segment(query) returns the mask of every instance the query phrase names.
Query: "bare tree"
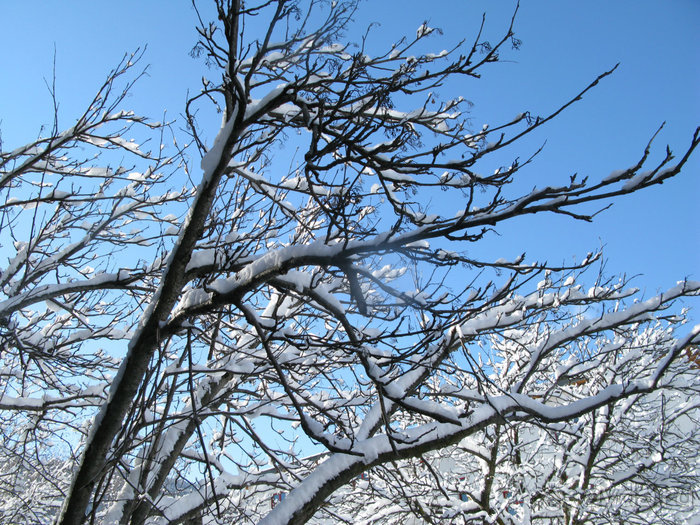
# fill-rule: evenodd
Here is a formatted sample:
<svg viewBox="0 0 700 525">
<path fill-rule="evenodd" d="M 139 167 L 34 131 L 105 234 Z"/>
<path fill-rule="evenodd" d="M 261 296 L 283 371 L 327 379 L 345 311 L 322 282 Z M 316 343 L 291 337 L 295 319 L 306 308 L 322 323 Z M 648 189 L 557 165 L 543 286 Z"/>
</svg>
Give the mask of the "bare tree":
<svg viewBox="0 0 700 525">
<path fill-rule="evenodd" d="M 185 146 L 164 147 L 172 128 L 119 110 L 125 91 L 116 87 L 141 56 L 130 56 L 112 73 L 76 125 L 1 156 L 2 244 L 15 249 L 1 273 L 3 456 L 49 474 L 48 450 L 73 469 L 70 484 L 56 480 L 56 497 L 63 505 L 56 523 L 186 523 L 205 514 L 261 523 L 304 523 L 316 515 L 342 521 L 334 502 L 359 474 L 462 443 L 471 436 L 487 436 L 497 457 L 507 436 L 533 428 L 555 429 L 652 400 L 690 365 L 683 353 L 698 340 L 698 328 L 676 334 L 684 316 L 669 308 L 677 299 L 699 294 L 700 283 L 684 282 L 656 297 L 639 301 L 625 283 L 597 279 L 586 293 L 578 275 L 600 259 L 597 253 L 567 267 L 512 260 L 482 260 L 468 250 L 506 220 L 537 213 L 556 213 L 591 221 L 581 205 L 606 201 L 661 183 L 678 174 L 700 141 L 699 131 L 677 160 L 669 150 L 659 164 L 647 166 L 651 140 L 632 167 L 592 181 L 572 177 L 561 184 L 522 192 L 513 183 L 532 159 L 501 164 L 507 148 L 563 112 L 613 71 L 605 72 L 548 116 L 525 113 L 502 125 L 471 131 L 461 98 L 442 101 L 439 90 L 448 80 L 479 76 L 507 47 L 519 45 L 510 26 L 499 41 L 488 43 L 481 35 L 439 53 L 421 52 L 434 30 L 425 24 L 384 52 L 339 43 L 357 7 L 356 1 L 216 0 L 213 23 L 202 6 L 195 52 L 220 74 L 184 107 L 190 142 L 202 155 L 201 170 L 188 167 Z M 223 123 L 214 143 L 207 149 L 195 117 L 203 103 L 222 111 Z M 560 509 L 568 523 L 581 519 L 589 486 L 584 478 Z M 151 152 L 126 138 L 145 130 L 160 138 Z M 276 505 L 251 505 L 257 491 L 289 494 Z M 403 491 L 413 482 L 396 468 L 387 491 Z M 269 20 L 265 33 L 249 34 L 245 24 L 254 17 Z M 480 512 L 495 512 L 486 486 L 477 498 Z M 326 454 L 303 459 L 310 442 L 323 446 Z M 118 252 L 135 262 L 128 269 L 114 264 Z M 580 373 L 599 378 L 578 386 Z M 493 381 L 500 368 L 507 371 L 507 381 Z M 411 508 L 428 521 L 431 511 Z M 200 181 L 190 189 L 189 175 Z"/>
</svg>

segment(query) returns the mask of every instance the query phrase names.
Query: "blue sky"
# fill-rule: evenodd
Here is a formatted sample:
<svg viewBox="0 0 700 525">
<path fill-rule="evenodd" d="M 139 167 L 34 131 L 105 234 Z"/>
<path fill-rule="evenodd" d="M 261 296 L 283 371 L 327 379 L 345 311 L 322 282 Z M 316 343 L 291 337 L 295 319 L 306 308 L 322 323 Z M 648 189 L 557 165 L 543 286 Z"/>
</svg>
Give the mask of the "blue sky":
<svg viewBox="0 0 700 525">
<path fill-rule="evenodd" d="M 491 66 L 482 80 L 447 86 L 455 95 L 460 93 L 475 104 L 471 116 L 475 127 L 506 121 L 525 110 L 544 115 L 579 91 L 599 74 L 620 62 L 619 70 L 568 112 L 524 144 L 523 155 L 546 142 L 545 149 L 527 175 L 535 186 L 567 180 L 574 172 L 596 179 L 636 163 L 652 133 L 666 120 L 666 127 L 656 141 L 657 159 L 668 143 L 680 155 L 700 121 L 700 31 L 700 3 L 695 0 L 666 0 L 570 1 L 524 0 L 514 28 L 523 48 L 503 54 L 504 62 Z M 152 1 L 94 2 L 20 2 L 0 0 L 4 22 L 0 38 L 3 54 L 0 81 L 0 125 L 4 149 L 10 149 L 37 136 L 41 124 L 51 125 L 52 103 L 43 79 L 51 80 L 54 46 L 56 50 L 56 78 L 62 127 L 70 126 L 122 55 L 148 43 L 144 63 L 150 64 L 148 77 L 141 80 L 127 101 L 128 108 L 160 121 L 166 108 L 170 119 L 179 117 L 188 91 L 197 92 L 201 76 L 214 75 L 202 62 L 187 56 L 196 39 L 194 13 L 189 2 Z M 700 279 L 700 239 L 696 209 L 700 186 L 700 154 L 696 154 L 680 178 L 620 201 L 588 225 L 563 217 L 529 218 L 506 225 L 487 247 L 497 259 L 528 251 L 527 260 L 546 259 L 556 264 L 605 245 L 606 273 L 645 274 L 634 282 L 649 294 L 668 287 L 687 275 Z M 377 21 L 382 25 L 370 39 L 372 45 L 385 44 L 402 34 L 412 34 L 424 20 L 445 32 L 435 43 L 436 52 L 463 38 L 472 39 L 483 12 L 487 11 L 486 36 L 495 41 L 506 28 L 516 2 L 503 0 L 365 1 L 357 18 L 358 27 Z M 217 129 L 207 134 L 212 140 Z"/>
</svg>

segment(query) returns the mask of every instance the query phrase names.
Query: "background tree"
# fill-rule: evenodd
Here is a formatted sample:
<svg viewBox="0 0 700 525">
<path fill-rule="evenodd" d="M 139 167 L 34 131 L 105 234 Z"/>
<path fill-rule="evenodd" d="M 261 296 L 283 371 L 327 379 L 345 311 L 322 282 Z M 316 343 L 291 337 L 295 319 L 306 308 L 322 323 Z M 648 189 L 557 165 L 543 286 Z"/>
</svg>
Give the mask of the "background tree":
<svg viewBox="0 0 700 525">
<path fill-rule="evenodd" d="M 474 434 L 456 445 L 428 453 L 419 458 L 386 465 L 372 470 L 365 481 L 352 484 L 352 497 L 344 493 L 337 497 L 344 516 L 353 516 L 354 523 L 426 523 L 446 521 L 461 523 L 481 523 L 488 520 L 499 523 L 691 523 L 696 510 L 691 503 L 697 496 L 697 419 L 698 415 L 697 368 L 681 361 L 662 390 L 606 405 L 574 419 L 551 424 L 543 421 L 503 421 Z M 664 331 L 652 326 L 638 334 L 628 333 L 635 341 L 603 367 L 570 369 L 566 360 L 553 359 L 551 366 L 559 369 L 561 379 L 539 398 L 555 405 L 570 403 L 616 381 L 622 381 L 654 363 L 642 357 L 640 351 L 658 343 Z M 493 366 L 491 373 L 480 381 L 499 391 L 508 391 L 520 374 L 511 357 L 520 353 L 521 344 L 541 342 L 540 325 L 524 330 L 506 330 L 491 337 L 487 363 Z M 461 379 L 466 383 L 477 384 L 473 379 Z"/>
<path fill-rule="evenodd" d="M 194 49 L 218 74 L 184 108 L 191 146 L 202 154 L 201 169 L 190 166 L 179 140 L 170 149 L 171 127 L 119 110 L 140 54 L 130 56 L 114 70 L 76 125 L 1 156 L 2 243 L 14 250 L 1 273 L 3 465 L 29 465 L 50 480 L 53 458 L 73 470 L 71 484 L 56 479 L 55 501 L 63 501 L 58 522 L 176 523 L 207 515 L 266 522 L 301 523 L 316 515 L 338 520 L 348 503 L 341 490 L 370 468 L 383 473 L 386 496 L 415 490 L 399 463 L 449 446 L 462 446 L 464 470 L 482 461 L 491 474 L 463 489 L 471 500 L 437 510 L 405 496 L 405 508 L 426 520 L 448 517 L 508 519 L 513 506 L 500 489 L 517 478 L 521 484 L 509 490 L 532 516 L 556 501 L 554 519 L 575 522 L 602 511 L 590 479 L 605 475 L 613 498 L 635 482 L 663 492 L 667 478 L 679 490 L 695 478 L 664 477 L 654 464 L 673 465 L 685 431 L 696 429 L 696 407 L 675 400 L 667 410 L 664 394 L 689 398 L 687 349 L 698 342 L 698 328 L 675 333 L 684 320 L 671 306 L 678 298 L 697 295 L 700 284 L 684 281 L 658 297 L 637 301 L 625 282 L 596 278 L 587 292 L 577 283 L 581 273 L 600 259 L 595 253 L 570 266 L 476 257 L 468 250 L 506 220 L 547 211 L 591 221 L 590 205 L 661 183 L 678 174 L 700 140 L 697 130 L 686 150 L 675 160 L 669 148 L 661 161 L 648 167 L 651 141 L 632 167 L 592 181 L 571 177 L 559 185 L 524 190 L 516 183 L 534 157 L 502 164 L 502 152 L 561 113 L 613 71 L 605 72 L 550 115 L 522 114 L 500 125 L 473 131 L 463 110 L 464 99 L 439 96 L 452 80 L 477 77 L 509 47 L 519 45 L 510 26 L 496 43 L 481 37 L 432 54 L 425 43 L 437 31 L 426 24 L 382 53 L 341 43 L 357 2 L 265 1 L 244 4 L 233 0 L 214 2 L 215 13 L 200 11 L 199 42 Z M 619 409 L 622 435 L 640 421 L 654 422 L 661 440 L 648 465 L 638 456 L 642 445 L 625 440 L 626 454 L 598 421 L 612 419 Z M 208 148 L 197 124 L 198 109 L 210 103 L 222 112 L 223 122 L 216 139 Z M 524 464 L 561 452 L 563 467 L 532 484 L 523 474 Z M 263 504 L 251 509 L 257 490 L 289 493 L 273 510 Z M 127 138 L 145 132 L 161 139 L 151 151 Z M 631 465 L 629 479 L 614 477 L 624 469 L 605 464 L 612 453 Z M 247 34 L 246 23 L 254 17 L 269 20 L 265 34 Z M 506 446 L 522 457 L 506 469 L 498 459 Z M 571 468 L 586 450 L 591 461 L 573 477 Z M 309 440 L 328 452 L 306 459 Z M 486 441 L 477 451 L 461 445 L 479 437 Z M 428 488 L 440 490 L 442 473 L 435 473 Z M 547 438 L 539 445 L 529 443 L 537 431 Z M 18 493 L 16 480 L 2 489 Z"/>
</svg>

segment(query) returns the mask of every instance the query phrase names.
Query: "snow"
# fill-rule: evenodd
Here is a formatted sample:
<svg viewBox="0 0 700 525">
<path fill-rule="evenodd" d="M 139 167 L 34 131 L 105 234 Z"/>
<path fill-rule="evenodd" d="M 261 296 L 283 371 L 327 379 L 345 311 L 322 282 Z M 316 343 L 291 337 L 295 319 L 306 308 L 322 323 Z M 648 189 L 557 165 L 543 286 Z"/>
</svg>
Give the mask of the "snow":
<svg viewBox="0 0 700 525">
<path fill-rule="evenodd" d="M 0 396 L 0 409 L 5 410 L 21 410 L 19 409 L 40 410 L 44 405 L 44 400 L 40 399 L 25 397 L 15 397 L 4 395 Z"/>
<path fill-rule="evenodd" d="M 634 168 L 630 168 L 626 170 L 615 170 L 611 172 L 608 176 L 602 179 L 602 183 L 610 183 L 615 182 L 623 178 L 626 174 L 631 173 Z"/>
<path fill-rule="evenodd" d="M 207 302 L 212 298 L 212 294 L 200 288 L 195 288 L 187 291 L 183 294 L 180 300 L 173 310 L 172 316 L 175 317 L 179 315 L 183 311 L 195 306 L 198 306 Z"/>
<path fill-rule="evenodd" d="M 99 178 L 105 178 L 110 176 L 113 174 L 112 170 L 108 167 L 98 167 L 94 166 L 82 169 L 81 170 L 82 173 L 87 176 Z"/>
<path fill-rule="evenodd" d="M 214 265 L 216 260 L 216 250 L 211 248 L 194 252 L 191 256 L 186 269 L 188 272 L 202 267 Z"/>
<path fill-rule="evenodd" d="M 574 402 L 566 406 L 556 407 L 549 407 L 520 394 L 489 397 L 486 404 L 480 406 L 467 418 L 458 419 L 456 410 L 445 407 L 437 407 L 432 403 L 424 405 L 433 411 L 438 410 L 444 417 L 458 421 L 462 424 L 444 423 L 428 423 L 406 430 L 404 442 L 395 442 L 394 446 L 400 451 L 423 446 L 433 440 L 447 439 L 451 435 L 458 436 L 468 432 L 470 428 L 476 428 L 500 414 L 507 414 L 522 407 L 532 411 L 544 419 L 553 419 L 568 418 L 578 413 L 599 405 L 623 393 L 623 387 L 619 385 L 612 385 L 589 399 Z M 287 523 L 295 511 L 311 500 L 325 484 L 330 483 L 344 472 L 355 471 L 362 465 L 371 465 L 380 460 L 380 456 L 393 454 L 391 444 L 384 434 L 356 441 L 354 451 L 362 453 L 360 457 L 343 454 L 334 454 L 322 463 L 273 510 L 259 523 L 267 525 Z M 395 393 L 400 393 L 403 379 L 395 384 Z M 372 419 L 371 412 L 366 419 L 366 423 Z M 417 403 L 418 399 L 410 402 Z"/>
<path fill-rule="evenodd" d="M 57 284 L 48 284 L 38 286 L 24 293 L 18 294 L 10 298 L 0 302 L 0 315 L 6 315 L 10 312 L 22 308 L 27 305 L 43 301 L 50 298 L 59 296 L 78 291 L 92 289 L 102 287 L 110 283 L 116 283 L 124 280 L 129 277 L 128 272 L 122 271 L 115 273 L 103 273 L 86 280 Z"/>
<path fill-rule="evenodd" d="M 416 34 L 416 38 L 419 39 L 423 37 L 428 35 L 434 31 L 434 28 L 428 27 L 426 23 L 424 23 L 417 29 Z"/>
<path fill-rule="evenodd" d="M 211 284 L 210 288 L 221 294 L 226 294 L 238 287 L 246 285 L 256 279 L 260 279 L 264 276 L 280 270 L 285 265 L 295 259 L 299 260 L 324 257 L 328 259 L 343 249 L 342 245 L 328 245 L 318 242 L 308 245 L 300 245 L 288 246 L 268 252 L 248 264 L 232 278 L 218 280 Z"/>
<path fill-rule="evenodd" d="M 409 175 L 405 174 L 399 173 L 393 170 L 382 170 L 381 174 L 383 178 L 392 182 L 406 183 L 410 184 L 416 182 L 414 178 Z"/>
<path fill-rule="evenodd" d="M 626 191 L 630 191 L 634 189 L 641 184 L 647 180 L 653 173 L 648 171 L 644 171 L 636 174 L 628 181 L 621 188 Z"/>
<path fill-rule="evenodd" d="M 204 179 L 206 180 L 211 177 L 221 160 L 224 149 L 235 124 L 235 117 L 231 117 L 222 127 L 216 137 L 213 145 L 201 160 L 201 167 L 204 173 Z"/>
<path fill-rule="evenodd" d="M 129 180 L 141 182 L 147 180 L 148 176 L 138 172 L 132 172 L 128 174 L 127 179 Z"/>
<path fill-rule="evenodd" d="M 254 115 L 276 98 L 277 98 L 288 88 L 289 84 L 288 83 L 284 83 L 271 90 L 261 99 L 251 101 L 246 107 L 244 118 L 247 121 Z"/>
</svg>

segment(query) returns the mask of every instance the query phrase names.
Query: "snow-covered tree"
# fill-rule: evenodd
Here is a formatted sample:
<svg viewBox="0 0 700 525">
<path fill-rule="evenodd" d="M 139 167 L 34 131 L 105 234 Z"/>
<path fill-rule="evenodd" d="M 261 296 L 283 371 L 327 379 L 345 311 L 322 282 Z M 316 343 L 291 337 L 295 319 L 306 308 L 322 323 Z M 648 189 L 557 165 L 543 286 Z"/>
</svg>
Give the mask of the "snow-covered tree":
<svg viewBox="0 0 700 525">
<path fill-rule="evenodd" d="M 309 520 L 404 522 L 408 512 L 418 520 L 539 518 L 568 523 L 622 516 L 673 520 L 683 508 L 657 502 L 697 484 L 697 469 L 683 470 L 697 455 L 697 373 L 691 347 L 700 343 L 699 327 L 688 329 L 674 301 L 700 293 L 700 283 L 683 281 L 664 293 L 644 300 L 622 280 L 596 278 L 582 286 L 599 253 L 567 266 L 480 257 L 474 248 L 503 222 L 532 214 L 559 213 L 584 221 L 611 200 L 676 177 L 700 141 L 698 130 L 683 153 L 649 165 L 651 141 L 631 167 L 590 180 L 571 177 L 557 185 L 525 190 L 518 180 L 532 160 L 503 162 L 513 145 L 557 116 L 613 71 L 605 72 L 547 116 L 524 113 L 500 125 L 472 130 L 461 98 L 442 99 L 444 86 L 465 77 L 478 78 L 507 47 L 519 45 L 510 26 L 499 41 L 474 40 L 434 54 L 427 50 L 436 31 L 425 24 L 384 51 L 346 43 L 343 36 L 358 5 L 356 1 L 218 0 L 198 7 L 200 39 L 194 50 L 216 73 L 183 108 L 190 136 L 183 140 L 175 126 L 150 121 L 121 108 L 142 55 L 128 56 L 112 73 L 75 125 L 0 156 L 0 237 L 6 257 L 0 274 L 1 398 L 0 491 L 32 505 L 39 523 L 52 513 L 60 524 L 217 522 L 303 523 Z M 222 125 L 213 143 L 206 145 L 196 115 L 207 104 L 222 112 Z M 252 20 L 268 20 L 266 31 L 249 31 Z"/>
<path fill-rule="evenodd" d="M 697 367 L 682 359 L 673 366 L 667 382 L 657 391 L 610 403 L 573 419 L 553 422 L 510 417 L 469 436 L 457 444 L 415 458 L 373 468 L 366 483 L 354 491 L 353 497 L 344 499 L 344 513 L 354 517 L 354 523 L 428 523 L 449 520 L 459 523 L 690 523 L 697 510 L 690 503 L 698 498 L 698 418 L 700 414 Z M 578 344 L 577 351 L 567 357 L 561 354 L 550 363 L 560 378 L 545 391 L 532 397 L 558 407 L 594 394 L 614 383 L 636 376 L 660 357 L 649 350 L 670 335 L 656 325 L 644 330 L 626 332 L 630 344 L 620 345 L 621 334 L 615 334 L 615 340 L 594 342 L 598 348 L 604 343 L 613 354 L 605 358 L 605 366 L 600 366 L 600 352 L 595 366 L 570 366 L 587 360 L 590 353 Z M 489 351 L 475 378 L 460 378 L 459 383 L 493 390 L 494 394 L 509 392 L 521 373 L 513 357 L 521 353 L 521 344 L 537 345 L 543 339 L 539 323 L 524 330 L 507 330 L 491 337 Z M 465 371 L 456 369 L 445 377 L 445 383 Z"/>
</svg>

